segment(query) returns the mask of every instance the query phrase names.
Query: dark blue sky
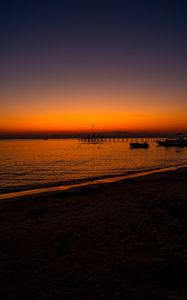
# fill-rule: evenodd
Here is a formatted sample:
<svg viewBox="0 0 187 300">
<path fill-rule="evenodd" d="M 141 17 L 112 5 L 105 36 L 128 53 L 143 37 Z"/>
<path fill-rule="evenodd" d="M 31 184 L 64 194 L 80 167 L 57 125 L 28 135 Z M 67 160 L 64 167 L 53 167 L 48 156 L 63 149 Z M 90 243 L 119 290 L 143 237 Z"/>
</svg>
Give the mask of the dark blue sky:
<svg viewBox="0 0 187 300">
<path fill-rule="evenodd" d="M 0 57 L 1 69 L 0 73 L 3 83 L 7 81 L 14 81 L 14 76 L 19 73 L 20 80 L 26 80 L 27 76 L 38 78 L 45 78 L 47 73 L 54 73 L 56 78 L 65 76 L 76 77 L 80 72 L 86 76 L 95 74 L 105 76 L 110 70 L 120 77 L 132 72 L 140 72 L 149 75 L 167 76 L 173 74 L 174 79 L 180 75 L 180 80 L 185 80 L 187 64 L 186 60 L 187 44 L 187 1 L 109 1 L 108 3 L 92 1 L 47 1 L 43 2 L 27 1 L 7 1 L 0 5 L 0 32 L 1 40 Z"/>
</svg>

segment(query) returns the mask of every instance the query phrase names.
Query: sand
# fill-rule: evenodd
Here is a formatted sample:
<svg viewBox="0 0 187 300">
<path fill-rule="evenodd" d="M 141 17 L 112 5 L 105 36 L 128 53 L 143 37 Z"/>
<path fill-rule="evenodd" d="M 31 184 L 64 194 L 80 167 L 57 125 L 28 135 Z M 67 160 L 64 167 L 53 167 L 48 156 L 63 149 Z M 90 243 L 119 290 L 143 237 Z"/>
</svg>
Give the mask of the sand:
<svg viewBox="0 0 187 300">
<path fill-rule="evenodd" d="M 55 193 L 23 197 L 18 200 L 0 204 L 0 299 L 114 299 L 186 299 L 187 292 L 185 288 L 187 255 L 185 248 L 186 219 L 187 169 L 183 168 L 175 171 L 141 177 L 113 183 L 95 188 L 85 188 L 78 192 L 72 193 Z"/>
</svg>

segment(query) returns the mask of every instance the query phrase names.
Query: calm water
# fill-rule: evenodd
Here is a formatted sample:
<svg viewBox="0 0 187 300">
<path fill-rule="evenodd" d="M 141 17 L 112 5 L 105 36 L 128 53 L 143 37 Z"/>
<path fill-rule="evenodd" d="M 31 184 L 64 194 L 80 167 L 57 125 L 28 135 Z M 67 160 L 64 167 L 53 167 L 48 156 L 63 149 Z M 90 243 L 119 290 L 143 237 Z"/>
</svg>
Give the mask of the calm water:
<svg viewBox="0 0 187 300">
<path fill-rule="evenodd" d="M 98 177 L 125 174 L 131 171 L 135 171 L 146 170 L 187 163 L 187 148 L 180 148 L 182 149 L 158 147 L 155 142 L 150 142 L 150 149 L 141 149 L 129 150 L 129 142 L 109 142 L 100 144 L 82 143 L 79 140 L 4 140 L 0 141 L 0 194 L 11 191 L 24 190 L 42 187 L 60 185 L 64 183 L 93 178 Z"/>
</svg>

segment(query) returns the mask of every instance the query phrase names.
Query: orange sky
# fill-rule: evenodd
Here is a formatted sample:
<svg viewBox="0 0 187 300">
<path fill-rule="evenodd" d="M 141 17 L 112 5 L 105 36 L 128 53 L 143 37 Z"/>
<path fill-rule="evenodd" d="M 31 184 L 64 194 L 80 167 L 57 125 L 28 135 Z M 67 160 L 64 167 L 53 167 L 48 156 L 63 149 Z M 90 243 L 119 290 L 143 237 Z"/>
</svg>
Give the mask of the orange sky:
<svg viewBox="0 0 187 300">
<path fill-rule="evenodd" d="M 114 131 L 118 130 L 139 132 L 142 131 L 154 132 L 175 131 L 187 131 L 187 105 L 185 101 L 185 93 L 177 90 L 168 91 L 163 89 L 150 88 L 145 90 L 141 88 L 134 90 L 128 87 L 125 88 L 113 87 L 104 88 L 87 86 L 86 90 L 84 87 L 68 88 L 56 88 L 34 89 L 16 90 L 5 92 L 2 96 L 5 101 L 1 108 L 0 117 L 0 133 L 36 132 L 87 132 L 92 131 L 92 124 L 95 124 L 95 131 Z M 180 101 L 183 105 L 178 105 Z"/>
</svg>

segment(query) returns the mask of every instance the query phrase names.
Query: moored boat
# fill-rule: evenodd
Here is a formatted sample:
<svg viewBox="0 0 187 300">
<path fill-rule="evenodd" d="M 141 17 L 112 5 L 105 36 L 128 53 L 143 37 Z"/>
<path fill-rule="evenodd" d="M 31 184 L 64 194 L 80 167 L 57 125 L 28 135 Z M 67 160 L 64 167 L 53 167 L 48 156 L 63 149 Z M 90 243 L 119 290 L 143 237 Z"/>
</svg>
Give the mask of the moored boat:
<svg viewBox="0 0 187 300">
<path fill-rule="evenodd" d="M 157 140 L 156 142 L 159 146 L 170 147 L 186 147 L 187 145 L 187 139 L 184 138 L 180 136 L 176 138 L 166 139 L 163 141 L 161 141 Z"/>
<path fill-rule="evenodd" d="M 149 144 L 147 142 L 143 143 L 139 143 L 137 142 L 135 143 L 130 143 L 130 147 L 133 148 L 141 148 L 145 149 L 149 148 Z"/>
</svg>

